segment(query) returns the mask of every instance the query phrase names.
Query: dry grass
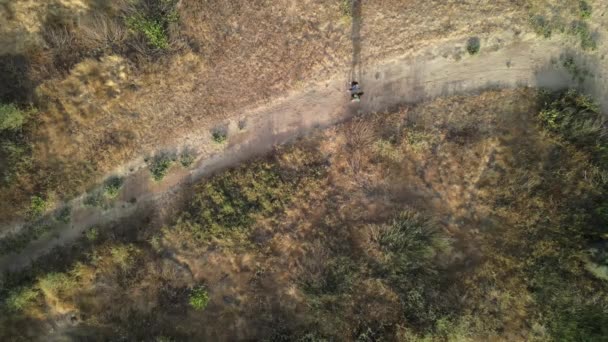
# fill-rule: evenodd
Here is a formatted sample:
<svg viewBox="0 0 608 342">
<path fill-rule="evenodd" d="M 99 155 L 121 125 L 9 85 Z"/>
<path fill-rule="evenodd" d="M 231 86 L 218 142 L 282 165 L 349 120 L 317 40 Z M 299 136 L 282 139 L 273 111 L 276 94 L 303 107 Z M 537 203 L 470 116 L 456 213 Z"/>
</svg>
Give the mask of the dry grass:
<svg viewBox="0 0 608 342">
<path fill-rule="evenodd" d="M 36 183 L 33 187 L 43 191 L 56 192 L 64 199 L 79 191 L 81 185 L 90 185 L 97 177 L 130 160 L 139 151 L 152 151 L 155 147 L 171 145 L 172 140 L 195 127 L 210 127 L 239 110 L 284 93 L 306 80 L 325 79 L 349 65 L 351 44 L 349 23 L 343 21 L 339 1 L 275 1 L 261 0 L 232 3 L 216 0 L 180 2 L 178 7 L 179 21 L 169 28 L 169 36 L 176 44 L 169 55 L 150 57 L 144 38 L 129 31 L 122 17 L 134 11 L 133 5 L 121 1 L 105 5 L 95 1 L 49 1 L 9 5 L 11 15 L 2 17 L 7 45 L 13 47 L 12 53 L 26 53 L 31 63 L 29 74 L 37 85 L 37 104 L 42 110 L 40 126 L 30 134 L 36 150 L 34 157 L 38 165 L 59 178 L 74 179 L 74 185 L 64 184 L 61 189 L 37 180 L 33 175 L 23 175 L 25 182 Z M 526 30 L 529 24 L 526 1 L 490 1 L 472 4 L 413 2 L 405 9 L 400 1 L 385 0 L 367 3 L 363 7 L 363 65 L 446 39 L 501 30 Z M 18 207 L 29 194 L 0 197 L 3 220 L 14 218 L 14 202 Z M 89 164 L 95 172 L 75 173 L 70 164 Z M 54 4 L 58 9 L 50 14 L 42 3 Z M 28 42 L 26 47 L 14 46 L 19 39 Z M 49 17 L 45 22 L 37 22 L 34 17 Z M 537 8 L 550 5 L 535 2 Z M 18 38 L 28 31 L 28 39 Z M 68 155 L 72 163 L 64 161 Z"/>
</svg>

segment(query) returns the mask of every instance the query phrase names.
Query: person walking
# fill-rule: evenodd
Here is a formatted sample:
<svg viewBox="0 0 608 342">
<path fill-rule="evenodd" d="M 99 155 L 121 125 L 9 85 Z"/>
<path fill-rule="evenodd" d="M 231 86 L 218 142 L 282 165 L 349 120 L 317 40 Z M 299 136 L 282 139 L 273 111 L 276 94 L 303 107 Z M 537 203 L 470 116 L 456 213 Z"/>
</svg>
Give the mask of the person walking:
<svg viewBox="0 0 608 342">
<path fill-rule="evenodd" d="M 357 81 L 352 81 L 351 84 L 350 88 L 347 90 L 350 92 L 351 96 L 351 102 L 360 102 L 361 98 L 361 97 L 364 93 L 361 91 L 361 87 Z"/>
</svg>

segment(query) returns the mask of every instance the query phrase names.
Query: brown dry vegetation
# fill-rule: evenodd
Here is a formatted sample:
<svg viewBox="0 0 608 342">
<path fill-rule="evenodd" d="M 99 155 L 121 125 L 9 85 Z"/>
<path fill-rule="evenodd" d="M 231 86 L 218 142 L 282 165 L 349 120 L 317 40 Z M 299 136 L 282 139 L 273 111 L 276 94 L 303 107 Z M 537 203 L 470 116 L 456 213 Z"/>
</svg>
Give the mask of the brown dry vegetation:
<svg viewBox="0 0 608 342">
<path fill-rule="evenodd" d="M 336 0 L 274 1 L 132 1 L 47 0 L 43 1 L 20 0 L 0 3 L 0 69 L 4 83 L 0 92 L 2 102 L 14 102 L 23 106 L 33 103 L 40 112 L 24 127 L 25 138 L 19 141 L 32 149 L 23 156 L 32 160 L 12 171 L 17 175 L 0 193 L 0 221 L 8 222 L 24 213 L 34 194 L 58 202 L 82 192 L 115 168 L 137 157 L 175 144 L 174 139 L 195 128 L 206 133 L 219 122 L 310 82 L 347 72 L 351 62 L 350 20 L 341 2 Z M 509 37 L 531 31 L 529 15 L 550 8 L 565 18 L 576 16 L 577 1 L 559 2 L 531 0 L 443 2 L 382 0 L 363 3 L 362 12 L 362 69 L 378 60 L 449 39 L 507 31 Z M 166 48 L 159 49 L 149 45 L 144 34 L 134 32 L 128 19 L 157 7 L 169 6 L 174 3 L 176 12 L 166 24 Z M 463 51 L 444 52 L 458 57 Z"/>
<path fill-rule="evenodd" d="M 523 341 L 530 340 L 605 340 L 608 300 L 600 252 L 605 248 L 605 215 L 601 206 L 606 179 L 593 143 L 582 143 L 574 134 L 584 128 L 588 138 L 594 129 L 558 116 L 536 91 L 525 89 L 510 91 L 493 91 L 470 97 L 454 97 L 357 119 L 280 149 L 273 155 L 225 172 L 199 184 L 189 206 L 172 224 L 158 231 L 145 226 L 135 239 L 121 243 L 87 233 L 89 253 L 63 272 L 40 271 L 6 279 L 2 293 L 5 299 L 0 331 L 4 340 L 27 340 L 53 332 L 46 338 L 154 340 L 266 340 L 270 341 L 487 340 Z M 588 115 L 597 109 L 582 97 L 568 97 L 565 113 L 576 103 L 578 115 Z M 208 292 L 209 303 L 196 308 L 190 304 L 198 288 Z M 538 115 L 539 106 L 551 109 Z"/>
</svg>

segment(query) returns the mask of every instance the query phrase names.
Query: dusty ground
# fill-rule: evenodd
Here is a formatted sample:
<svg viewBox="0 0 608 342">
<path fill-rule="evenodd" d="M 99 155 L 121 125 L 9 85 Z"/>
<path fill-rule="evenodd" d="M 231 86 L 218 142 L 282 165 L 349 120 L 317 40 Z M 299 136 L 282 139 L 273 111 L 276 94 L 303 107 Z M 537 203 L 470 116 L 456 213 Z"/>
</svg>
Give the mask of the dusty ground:
<svg viewBox="0 0 608 342">
<path fill-rule="evenodd" d="M 466 57 L 464 46 L 469 36 L 481 37 L 483 49 L 492 51 L 522 40 L 538 39 L 529 26 L 529 15 L 552 7 L 556 13 L 567 16 L 577 12 L 575 2 L 554 4 L 550 1 L 476 1 L 431 3 L 423 1 L 383 1 L 363 2 L 356 21 L 346 16 L 338 1 L 245 1 L 233 3 L 222 1 L 181 1 L 178 8 L 181 17 L 178 29 L 181 45 L 176 54 L 160 61 L 142 64 L 127 56 L 108 53 L 97 56 L 76 53 L 64 58 L 55 57 L 57 38 L 48 39 L 48 32 L 55 32 L 57 22 L 83 29 L 97 28 L 91 22 L 92 14 L 115 14 L 121 2 L 108 5 L 95 1 L 23 1 L 3 2 L 0 10 L 2 53 L 12 61 L 21 56 L 29 58 L 31 66 L 29 73 L 33 85 L 39 84 L 30 94 L 41 108 L 40 122 L 32 138 L 35 146 L 34 159 L 39 161 L 36 179 L 45 178 L 44 185 L 28 179 L 0 196 L 0 210 L 5 223 L 19 213 L 12 204 L 28 202 L 30 195 L 48 188 L 48 196 L 58 200 L 73 197 L 113 171 L 125 172 L 125 163 L 163 149 L 177 149 L 191 143 L 204 154 L 214 147 L 187 141 L 184 135 L 208 141 L 211 130 L 249 116 L 250 110 L 295 92 L 306 91 L 329 79 L 359 77 L 365 72 L 370 75 L 375 65 L 402 55 L 417 55 L 420 60 L 446 59 L 456 61 Z M 71 39 L 60 39 L 62 51 L 79 51 L 88 46 L 80 41 L 77 30 Z M 605 7 L 594 0 L 594 17 L 600 27 Z M 47 70 L 49 65 L 59 65 L 59 71 Z M 510 61 L 498 61 L 502 67 Z M 602 63 L 592 57 L 593 63 Z"/>
</svg>

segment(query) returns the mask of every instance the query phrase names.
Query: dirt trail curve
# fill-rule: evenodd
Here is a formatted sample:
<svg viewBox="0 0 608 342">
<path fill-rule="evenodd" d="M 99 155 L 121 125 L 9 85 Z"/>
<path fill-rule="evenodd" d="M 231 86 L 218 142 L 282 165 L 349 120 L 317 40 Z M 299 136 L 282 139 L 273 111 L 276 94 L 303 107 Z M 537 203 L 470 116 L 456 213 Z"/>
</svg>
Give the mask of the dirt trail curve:
<svg viewBox="0 0 608 342">
<path fill-rule="evenodd" d="M 546 40 L 537 42 L 520 41 L 493 51 L 482 51 L 479 55 L 467 56 L 460 60 L 444 56 L 444 51 L 450 51 L 463 42 L 444 43 L 442 48 L 418 52 L 409 56 L 362 69 L 360 81 L 366 94 L 360 104 L 351 104 L 345 87 L 348 81 L 343 74 L 323 83 L 309 86 L 299 93 L 296 93 L 240 116 L 246 119 L 246 129 L 239 129 L 238 118 L 228 125 L 228 143 L 224 149 L 213 154 L 201 155 L 196 165 L 189 170 L 175 170 L 161 183 L 153 183 L 143 162 L 127 174 L 123 193 L 118 201 L 112 208 L 106 209 L 86 207 L 82 204 L 83 196 L 72 201 L 72 221 L 70 226 L 64 226 L 32 243 L 22 252 L 0 257 L 0 271 L 17 270 L 25 267 L 57 246 L 74 241 L 87 229 L 94 225 L 102 225 L 127 217 L 143 207 L 162 208 L 173 200 L 176 193 L 205 176 L 271 150 L 274 145 L 282 143 L 318 128 L 326 127 L 347 119 L 354 115 L 382 111 L 400 104 L 417 102 L 436 97 L 500 87 L 507 88 L 526 86 L 556 89 L 576 85 L 566 71 L 555 62 L 563 52 L 560 42 Z M 602 94 L 606 88 L 605 80 L 601 76 L 585 82 L 584 87 L 594 95 Z M 131 203 L 131 198 L 137 198 L 137 203 Z M 608 103 L 603 102 L 602 107 L 607 108 Z"/>
</svg>

